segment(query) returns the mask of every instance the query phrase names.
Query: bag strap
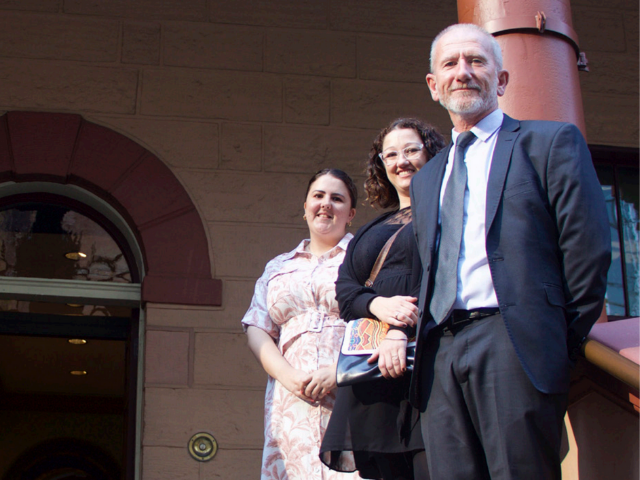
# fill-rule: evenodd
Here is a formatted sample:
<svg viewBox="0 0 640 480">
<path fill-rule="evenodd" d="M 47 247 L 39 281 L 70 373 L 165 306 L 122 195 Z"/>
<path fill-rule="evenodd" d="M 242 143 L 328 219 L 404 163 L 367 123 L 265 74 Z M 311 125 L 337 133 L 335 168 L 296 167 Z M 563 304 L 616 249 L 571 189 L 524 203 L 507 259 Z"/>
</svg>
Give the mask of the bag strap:
<svg viewBox="0 0 640 480">
<path fill-rule="evenodd" d="M 365 282 L 365 287 L 371 288 L 380 270 L 393 243 L 398 235 L 410 222 L 408 222 L 398 229 L 387 241 L 381 250 L 372 269 L 371 273 L 369 277 Z"/>
</svg>

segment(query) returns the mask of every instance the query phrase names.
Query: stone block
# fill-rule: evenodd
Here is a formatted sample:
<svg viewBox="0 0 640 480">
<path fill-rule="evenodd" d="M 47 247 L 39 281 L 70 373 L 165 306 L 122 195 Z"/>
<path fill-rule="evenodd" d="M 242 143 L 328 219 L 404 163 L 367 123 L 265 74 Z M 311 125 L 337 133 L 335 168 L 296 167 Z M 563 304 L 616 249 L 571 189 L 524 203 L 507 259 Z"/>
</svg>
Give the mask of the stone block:
<svg viewBox="0 0 640 480">
<path fill-rule="evenodd" d="M 0 65 L 0 105 L 5 109 L 37 109 L 51 111 L 65 111 L 131 114 L 135 113 L 138 72 L 131 69 L 87 66 L 23 60 L 1 60 Z"/>
<path fill-rule="evenodd" d="M 83 122 L 79 135 L 74 136 L 73 164 L 68 170 L 69 174 L 90 182 L 106 191 L 110 190 L 116 183 L 132 166 L 136 164 L 145 153 L 144 147 L 111 129 L 89 122 Z"/>
<path fill-rule="evenodd" d="M 249 349 L 245 333 L 195 333 L 194 379 L 194 385 L 199 386 L 253 386 L 257 388 L 263 388 L 266 383 L 267 375 Z"/>
<path fill-rule="evenodd" d="M 218 167 L 218 147 L 219 141 L 218 124 L 205 122 L 182 120 L 164 120 L 140 117 L 93 117 L 94 121 L 111 127 L 140 144 L 157 155 L 164 162 L 174 167 L 185 168 L 200 168 L 213 169 Z"/>
<path fill-rule="evenodd" d="M 178 327 L 182 328 L 193 327 L 197 327 L 201 329 L 205 329 L 209 328 L 217 331 L 218 324 L 215 321 L 215 315 L 221 311 L 220 307 L 198 307 L 189 306 L 148 303 L 146 311 L 146 322 L 149 327 Z M 239 321 L 237 321 L 235 327 L 236 332 L 240 330 Z"/>
<path fill-rule="evenodd" d="M 639 78 L 639 65 L 637 56 L 632 56 L 628 53 L 623 53 L 599 52 L 595 51 L 587 54 L 590 72 L 580 72 L 579 76 L 582 92 L 598 95 L 603 94 L 627 95 L 633 92 L 638 92 Z"/>
<path fill-rule="evenodd" d="M 305 223 L 302 219 L 302 209 L 300 215 L 300 228 L 285 228 L 259 225 L 223 224 L 210 223 L 209 226 L 216 267 L 216 275 L 223 277 L 233 277 L 248 278 L 254 281 L 263 273 L 265 264 L 277 255 L 293 250 L 304 238 L 308 238 L 308 231 Z"/>
<path fill-rule="evenodd" d="M 77 18 L 60 15 L 29 14 L 4 12 L 0 17 L 0 56 L 31 58 L 69 60 L 91 62 L 113 62 L 117 60 L 118 46 L 120 31 L 119 22 L 115 20 L 94 18 Z"/>
<path fill-rule="evenodd" d="M 144 228 L 146 223 L 151 222 L 156 223 L 159 219 L 171 213 L 186 211 L 192 206 L 188 195 L 172 171 L 155 157 L 147 152 L 139 162 L 132 166 L 113 187 L 110 193 L 116 197 L 131 216 L 138 226 Z"/>
<path fill-rule="evenodd" d="M 225 170 L 244 171 L 260 171 L 262 167 L 262 127 L 259 125 L 253 125 L 229 123 L 223 123 L 221 128 L 220 143 L 220 168 Z"/>
<path fill-rule="evenodd" d="M 188 385 L 189 381 L 189 331 L 171 331 L 147 330 L 145 336 L 145 385 L 156 384 Z"/>
<path fill-rule="evenodd" d="M 61 0 L 0 0 L 0 9 L 5 10 L 39 11 L 42 12 L 58 12 L 60 6 Z"/>
<path fill-rule="evenodd" d="M 348 228 L 349 233 L 355 234 L 359 228 L 380 215 L 382 211 L 374 209 L 366 200 L 366 194 L 363 187 L 365 177 L 355 177 L 354 181 L 358 187 L 359 195 L 358 206 L 356 210 L 356 216 L 352 222 L 352 226 Z"/>
<path fill-rule="evenodd" d="M 332 123 L 339 126 L 379 129 L 397 117 L 417 116 L 439 127 L 441 131 L 446 131 L 452 128 L 448 113 L 437 103 L 432 100 L 427 84 L 400 84 L 388 82 L 380 82 L 353 80 L 333 80 L 332 113 Z"/>
<path fill-rule="evenodd" d="M 263 43 L 263 29 L 252 27 L 241 27 L 183 22 L 185 23 L 168 23 L 163 26 L 163 65 L 188 67 L 256 71 L 262 71 Z"/>
<path fill-rule="evenodd" d="M 270 173 L 262 173 L 256 174 L 247 172 L 240 174 L 233 172 L 212 172 L 184 170 L 177 172 L 194 201 L 198 205 L 206 220 L 235 222 L 239 221 L 296 225 L 302 222 L 303 208 L 305 190 L 308 179 L 311 175 L 286 175 Z"/>
<path fill-rule="evenodd" d="M 583 100 L 587 132 L 587 139 L 590 144 L 628 147 L 637 148 L 639 141 L 638 132 L 639 128 L 638 117 L 638 96 L 636 90 L 636 94 L 626 96 L 583 94 Z"/>
<path fill-rule="evenodd" d="M 148 192 L 150 199 L 146 205 L 157 204 L 156 214 L 160 216 L 141 228 L 142 242 L 145 246 L 147 263 L 149 267 L 149 274 L 146 278 L 163 277 L 152 280 L 150 284 L 152 301 L 156 300 L 153 291 L 167 291 L 169 296 L 172 287 L 176 289 L 172 297 L 183 301 L 156 299 L 165 303 L 189 303 L 186 301 L 212 301 L 208 305 L 217 305 L 219 292 L 209 290 L 217 287 L 216 282 L 211 281 L 211 267 L 208 261 L 209 245 L 199 212 L 190 208 L 191 202 L 187 199 L 187 206 L 180 208 L 187 194 L 179 195 L 175 191 L 171 191 L 171 184 L 165 183 L 164 187 Z M 123 205 L 131 212 L 133 219 L 143 219 L 146 214 L 154 214 L 145 208 L 135 211 L 127 202 L 136 200 L 134 194 L 123 200 Z M 146 190 L 145 186 L 138 184 L 139 177 L 135 183 L 129 183 L 131 188 L 137 188 L 141 194 Z M 145 292 L 145 282 L 143 282 L 143 296 Z M 160 197 L 162 193 L 167 193 L 165 198 Z"/>
<path fill-rule="evenodd" d="M 571 5 L 574 10 L 577 7 L 588 7 L 599 8 L 605 10 L 615 10 L 619 11 L 626 10 L 626 11 L 633 10 L 638 11 L 638 4 L 634 2 L 627 0 L 612 0 L 604 3 L 600 0 L 572 0 Z"/>
<path fill-rule="evenodd" d="M 227 479 L 240 480 L 254 480 L 260 477 L 261 471 L 262 448 L 258 449 L 248 449 L 236 450 L 220 449 L 214 460 L 202 464 L 201 469 L 201 480 Z"/>
<path fill-rule="evenodd" d="M 413 1 L 400 4 L 386 0 L 330 0 L 330 7 L 329 22 L 332 29 L 356 32 L 369 32 L 387 34 L 394 34 L 419 37 L 435 37 L 439 31 L 452 24 L 457 23 L 457 9 L 456 2 L 435 2 Z"/>
<path fill-rule="evenodd" d="M 255 283 L 255 278 L 248 280 L 225 280 L 223 288 L 223 299 L 221 307 L 188 307 L 180 305 L 170 305 L 152 304 L 147 309 L 147 324 L 156 327 L 174 327 L 178 326 L 182 328 L 189 327 L 196 328 L 201 331 L 229 332 L 242 333 L 240 321 L 249 307 Z"/>
<path fill-rule="evenodd" d="M 200 462 L 194 460 L 189 454 L 185 445 L 180 445 L 180 448 L 157 447 L 147 446 L 142 449 L 142 479 L 147 480 L 200 480 Z"/>
<path fill-rule="evenodd" d="M 280 126 L 265 126 L 265 170 L 276 172 L 296 172 L 310 174 L 324 168 L 338 168 L 344 170 L 351 175 L 363 174 L 371 145 L 377 132 L 373 130 L 343 129 L 323 129 L 304 127 Z"/>
<path fill-rule="evenodd" d="M 270 72 L 339 77 L 355 77 L 356 71 L 356 35 L 329 31 L 289 31 L 273 30 L 267 32 L 265 50 L 265 70 Z"/>
<path fill-rule="evenodd" d="M 329 79 L 306 77 L 289 77 L 284 80 L 284 116 L 287 123 L 309 124 L 328 125 L 330 121 L 330 114 L 331 84 Z"/>
<path fill-rule="evenodd" d="M 235 328 L 241 329 L 241 321 L 249 307 L 254 293 L 256 279 L 252 279 L 248 280 L 225 280 L 224 287 L 224 301 L 223 306 L 225 314 L 229 320 L 233 322 L 232 325 Z"/>
<path fill-rule="evenodd" d="M 114 16 L 119 17 L 126 16 L 127 10 L 128 0 L 111 0 L 107 1 L 101 0 L 63 0 L 63 9 L 64 13 L 71 14 L 102 16 Z"/>
<path fill-rule="evenodd" d="M 627 53 L 634 54 L 637 61 L 639 49 L 639 18 L 638 9 L 634 12 L 625 13 L 624 17 L 625 35 L 627 49 Z"/>
<path fill-rule="evenodd" d="M 140 17 L 157 19 L 201 21 L 207 21 L 207 0 L 163 0 L 160 2 L 157 0 L 131 0 L 126 3 L 126 13 L 128 17 Z"/>
<path fill-rule="evenodd" d="M 165 0 L 161 1 L 153 0 L 64 0 L 64 13 L 91 15 L 96 15 L 143 18 L 148 19 L 157 19 L 203 21 L 207 21 L 207 0 Z"/>
<path fill-rule="evenodd" d="M 122 63 L 131 64 L 159 65 L 160 57 L 160 24 L 140 21 L 126 21 L 123 26 L 122 51 Z"/>
<path fill-rule="evenodd" d="M 143 447 L 156 446 L 179 447 L 186 453 L 185 447 L 193 434 L 203 431 L 211 433 L 222 448 L 263 448 L 263 435 L 264 389 L 241 389 L 231 390 L 215 389 L 191 389 L 147 388 L 145 392 Z"/>
<path fill-rule="evenodd" d="M 9 133 L 15 167 L 15 171 L 18 175 L 41 174 L 50 175 L 62 178 L 66 177 L 75 147 L 81 122 L 80 116 L 69 114 L 51 114 L 36 112 L 12 112 L 7 115 Z"/>
<path fill-rule="evenodd" d="M 574 7 L 572 12 L 574 29 L 578 35 L 579 41 L 580 49 L 586 53 L 589 59 L 591 52 L 623 52 L 626 48 L 623 13 L 615 10 L 609 10 L 581 7 Z"/>
<path fill-rule="evenodd" d="M 141 106 L 142 113 L 149 115 L 228 119 L 232 120 L 278 122 L 282 120 L 282 86 L 280 78 L 274 75 L 254 73 L 216 72 L 202 70 L 150 69 L 144 72 Z"/>
<path fill-rule="evenodd" d="M 360 35 L 358 39 L 358 78 L 363 79 L 419 83 L 425 84 L 425 77 L 429 70 L 429 58 L 432 39 L 365 35 Z"/>
<path fill-rule="evenodd" d="M 243 331 L 240 322 L 250 305 L 257 276 L 248 280 L 234 279 L 225 279 L 223 287 L 223 301 L 221 307 L 191 307 L 176 305 L 147 304 L 147 312 L 146 321 L 149 326 L 162 327 L 196 328 L 200 331 L 233 332 L 238 333 Z"/>
<path fill-rule="evenodd" d="M 212 23 L 221 23 L 270 26 L 321 29 L 327 26 L 327 0 L 244 0 L 240 1 L 210 0 L 209 5 L 209 18 Z"/>
</svg>

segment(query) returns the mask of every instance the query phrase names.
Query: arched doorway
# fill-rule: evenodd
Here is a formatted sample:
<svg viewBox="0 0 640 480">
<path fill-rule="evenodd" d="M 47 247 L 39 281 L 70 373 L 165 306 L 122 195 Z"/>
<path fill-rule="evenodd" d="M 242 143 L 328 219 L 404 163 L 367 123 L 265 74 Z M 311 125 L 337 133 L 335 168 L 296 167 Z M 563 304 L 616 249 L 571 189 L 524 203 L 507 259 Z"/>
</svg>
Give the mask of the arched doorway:
<svg viewBox="0 0 640 480">
<path fill-rule="evenodd" d="M 85 204 L 61 195 L 40 192 L 6 196 L 0 199 L 0 377 L 1 393 L 0 422 L 6 427 L 0 441 L 3 458 L 0 462 L 0 471 L 11 469 L 2 479 L 28 480 L 32 478 L 123 478 L 119 472 L 125 471 L 135 449 L 136 409 L 140 290 L 139 258 L 113 223 Z M 25 461 L 25 450 L 34 450 L 37 443 L 61 442 L 61 437 L 70 439 L 65 445 L 94 445 L 88 449 L 37 452 L 38 462 L 32 463 L 20 473 L 16 464 Z M 89 461 L 94 450 L 104 451 L 113 458 L 114 468 L 104 469 Z"/>
<path fill-rule="evenodd" d="M 172 172 L 154 155 L 122 135 L 89 122 L 76 115 L 26 112 L 12 112 L 0 117 L 0 225 L 4 222 L 6 230 L 0 252 L 0 340 L 6 359 L 0 358 L 0 393 L 11 423 L 29 415 L 37 420 L 23 428 L 22 438 L 28 437 L 31 424 L 33 441 L 69 436 L 81 441 L 93 441 L 92 433 L 102 429 L 113 433 L 106 445 L 99 445 L 121 463 L 122 478 L 134 479 L 140 438 L 141 384 L 141 343 L 144 333 L 144 306 L 146 302 L 213 306 L 221 304 L 221 282 L 213 278 L 207 236 L 195 206 Z M 70 369 L 62 366 L 69 359 L 80 360 L 82 351 L 94 367 Z M 102 367 L 110 381 L 90 383 Z M 68 424 L 80 424 L 85 431 L 77 436 Z M 43 425 L 54 430 L 38 437 Z M 91 356 L 89 345 L 101 353 Z M 91 236 L 102 240 L 86 243 Z M 21 453 L 13 450 L 14 460 Z"/>
</svg>

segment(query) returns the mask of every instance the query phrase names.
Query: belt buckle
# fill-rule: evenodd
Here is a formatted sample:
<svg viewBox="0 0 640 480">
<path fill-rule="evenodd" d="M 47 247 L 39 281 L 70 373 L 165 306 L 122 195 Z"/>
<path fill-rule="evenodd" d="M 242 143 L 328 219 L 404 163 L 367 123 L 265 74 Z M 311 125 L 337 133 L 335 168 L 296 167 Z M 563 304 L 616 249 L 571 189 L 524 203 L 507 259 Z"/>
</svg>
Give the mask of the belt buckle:
<svg viewBox="0 0 640 480">
<path fill-rule="evenodd" d="M 464 318 L 456 319 L 456 317 L 455 312 L 452 312 L 450 321 L 452 326 L 453 326 L 467 322 L 471 319 L 471 316 Z"/>
<path fill-rule="evenodd" d="M 483 317 L 484 316 L 485 316 L 482 311 L 477 310 L 472 312 L 471 312 L 468 317 L 468 320 L 475 320 Z"/>
</svg>

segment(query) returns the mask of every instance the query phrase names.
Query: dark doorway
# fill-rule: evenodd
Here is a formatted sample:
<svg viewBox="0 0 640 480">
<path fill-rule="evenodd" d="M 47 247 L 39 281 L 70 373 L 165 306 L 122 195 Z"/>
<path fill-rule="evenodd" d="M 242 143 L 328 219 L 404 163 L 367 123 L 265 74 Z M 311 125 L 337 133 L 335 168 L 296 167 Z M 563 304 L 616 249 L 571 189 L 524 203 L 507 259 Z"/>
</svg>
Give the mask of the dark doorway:
<svg viewBox="0 0 640 480">
<path fill-rule="evenodd" d="M 122 287 L 139 291 L 140 276 L 130 248 L 112 223 L 89 207 L 76 201 L 50 194 L 29 194 L 3 198 L 0 202 L 0 358 L 0 477 L 4 480 L 89 479 L 134 479 L 136 427 L 136 394 L 138 359 L 139 303 L 121 296 Z"/>
<path fill-rule="evenodd" d="M 0 465 L 3 480 L 68 479 L 78 478 L 120 480 L 127 470 L 128 433 L 130 420 L 130 387 L 132 326 L 137 323 L 132 316 L 86 316 L 0 311 L 0 433 L 0 449 L 3 453 Z M 39 308 L 55 310 L 56 304 L 43 304 Z M 62 311 L 68 306 L 58 305 Z M 115 311 L 129 310 L 121 307 Z"/>
</svg>

